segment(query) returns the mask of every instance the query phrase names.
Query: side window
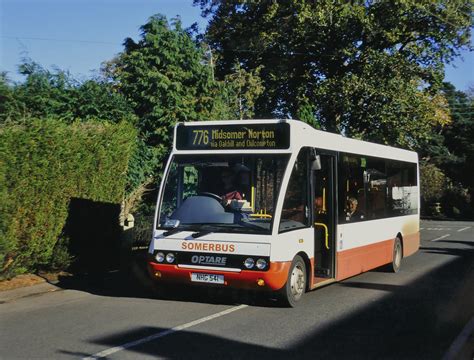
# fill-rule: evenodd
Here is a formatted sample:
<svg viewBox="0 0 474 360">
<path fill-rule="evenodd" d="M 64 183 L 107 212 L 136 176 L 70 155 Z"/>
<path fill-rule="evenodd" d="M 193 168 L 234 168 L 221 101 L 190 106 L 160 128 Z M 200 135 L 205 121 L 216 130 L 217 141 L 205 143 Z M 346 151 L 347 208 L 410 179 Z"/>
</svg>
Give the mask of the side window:
<svg viewBox="0 0 474 360">
<path fill-rule="evenodd" d="M 364 172 L 364 176 L 366 200 L 366 219 L 380 219 L 386 217 L 386 210 L 387 178 L 384 159 L 369 157 L 367 160 L 367 166 Z"/>
<path fill-rule="evenodd" d="M 342 223 L 349 222 L 353 222 L 365 220 L 366 216 L 366 197 L 365 192 L 364 177 L 367 167 L 367 157 L 350 154 L 342 153 L 340 157 L 339 170 L 339 221 Z"/>
<path fill-rule="evenodd" d="M 341 153 L 339 167 L 339 211 L 341 223 L 375 219 L 412 214 L 417 213 L 418 207 L 417 164 L 352 154 Z"/>
<path fill-rule="evenodd" d="M 308 201 L 308 149 L 305 148 L 301 150 L 294 165 L 285 195 L 279 228 L 280 232 L 297 229 L 309 226 L 309 210 L 307 205 Z"/>
<path fill-rule="evenodd" d="M 388 203 L 387 210 L 391 216 L 396 216 L 412 214 L 417 212 L 418 208 L 417 167 L 416 169 L 416 164 L 397 161 L 389 160 L 387 166 L 387 183 Z"/>
</svg>

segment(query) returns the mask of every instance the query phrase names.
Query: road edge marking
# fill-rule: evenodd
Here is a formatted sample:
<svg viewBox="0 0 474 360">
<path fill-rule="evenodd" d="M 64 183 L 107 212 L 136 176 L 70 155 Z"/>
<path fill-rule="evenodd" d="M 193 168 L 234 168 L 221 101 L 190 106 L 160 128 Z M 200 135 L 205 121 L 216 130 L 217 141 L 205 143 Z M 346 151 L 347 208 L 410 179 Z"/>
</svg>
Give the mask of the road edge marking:
<svg viewBox="0 0 474 360">
<path fill-rule="evenodd" d="M 220 312 L 195 320 L 172 328 L 167 330 L 162 331 L 143 338 L 126 343 L 122 345 L 110 348 L 89 356 L 82 359 L 84 360 L 90 360 L 102 358 L 126 349 L 148 342 L 152 341 L 183 330 L 200 324 L 231 313 L 247 307 L 249 305 L 242 304 Z"/>
<path fill-rule="evenodd" d="M 474 331 L 474 316 L 470 320 L 453 342 L 446 353 L 441 360 L 450 360 L 455 359 L 458 354 L 459 354 L 463 347 L 467 342 L 469 337 Z"/>
<path fill-rule="evenodd" d="M 458 229 L 457 232 L 460 232 L 468 229 L 472 227 L 470 226 L 468 226 L 461 229 Z"/>
<path fill-rule="evenodd" d="M 435 239 L 431 240 L 431 242 L 435 242 L 446 238 L 450 236 L 450 234 L 446 234 L 444 235 L 443 235 Z"/>
</svg>

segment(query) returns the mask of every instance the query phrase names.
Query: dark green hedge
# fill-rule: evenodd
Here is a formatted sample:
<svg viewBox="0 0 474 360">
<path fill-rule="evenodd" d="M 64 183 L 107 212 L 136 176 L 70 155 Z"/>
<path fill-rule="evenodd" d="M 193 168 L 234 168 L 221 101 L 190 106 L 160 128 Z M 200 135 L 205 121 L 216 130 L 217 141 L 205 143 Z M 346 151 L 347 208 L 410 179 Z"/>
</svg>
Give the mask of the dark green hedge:
<svg viewBox="0 0 474 360">
<path fill-rule="evenodd" d="M 51 262 L 55 246 L 62 233 L 68 214 L 69 205 L 72 198 L 85 199 L 100 202 L 120 204 L 123 198 L 128 164 L 136 137 L 135 131 L 131 125 L 125 122 L 114 124 L 99 122 L 76 123 L 69 125 L 53 120 L 42 120 L 36 119 L 20 124 L 9 124 L 0 126 L 0 278 L 28 271 L 32 271 Z"/>
</svg>

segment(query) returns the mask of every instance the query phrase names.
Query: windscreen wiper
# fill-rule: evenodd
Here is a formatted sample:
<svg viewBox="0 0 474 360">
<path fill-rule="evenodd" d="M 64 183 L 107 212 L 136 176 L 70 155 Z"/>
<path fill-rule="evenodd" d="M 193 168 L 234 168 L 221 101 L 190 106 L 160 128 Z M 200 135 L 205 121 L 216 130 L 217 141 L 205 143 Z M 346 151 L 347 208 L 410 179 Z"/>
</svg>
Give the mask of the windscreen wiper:
<svg viewBox="0 0 474 360">
<path fill-rule="evenodd" d="M 191 236 L 194 238 L 198 238 L 212 233 L 211 231 L 198 231 L 200 232 L 193 233 Z"/>
<path fill-rule="evenodd" d="M 174 228 L 172 229 L 167 231 L 162 234 L 166 237 L 183 231 L 182 229 Z"/>
</svg>

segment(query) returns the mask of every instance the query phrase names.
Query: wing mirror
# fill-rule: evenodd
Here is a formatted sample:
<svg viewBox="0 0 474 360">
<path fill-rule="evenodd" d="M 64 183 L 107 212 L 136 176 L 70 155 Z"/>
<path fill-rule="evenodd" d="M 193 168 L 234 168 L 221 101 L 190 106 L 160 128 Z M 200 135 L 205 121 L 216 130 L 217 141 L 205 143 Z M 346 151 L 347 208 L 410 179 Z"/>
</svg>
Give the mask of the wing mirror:
<svg viewBox="0 0 474 360">
<path fill-rule="evenodd" d="M 321 162 L 320 157 L 319 155 L 315 155 L 314 159 L 311 162 L 310 167 L 311 165 L 311 170 L 321 170 Z"/>
<path fill-rule="evenodd" d="M 180 225 L 180 221 L 176 219 L 168 219 L 163 223 L 162 227 L 165 229 L 172 229 L 176 228 Z"/>
</svg>

